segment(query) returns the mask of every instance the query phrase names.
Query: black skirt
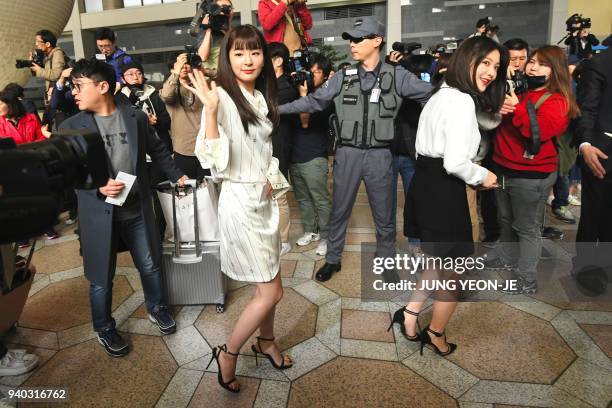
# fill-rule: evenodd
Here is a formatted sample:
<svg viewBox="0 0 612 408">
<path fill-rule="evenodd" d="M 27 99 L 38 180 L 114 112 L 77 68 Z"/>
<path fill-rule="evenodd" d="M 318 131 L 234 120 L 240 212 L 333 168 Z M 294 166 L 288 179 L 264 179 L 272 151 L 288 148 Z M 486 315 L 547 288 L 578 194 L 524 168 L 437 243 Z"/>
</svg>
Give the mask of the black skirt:
<svg viewBox="0 0 612 408">
<path fill-rule="evenodd" d="M 464 181 L 447 173 L 443 166 L 443 159 L 419 156 L 416 162 L 415 174 L 406 195 L 404 211 L 404 236 L 421 239 L 421 249 L 427 254 L 439 257 L 465 257 L 471 255 L 474 251 L 474 246 L 472 238 L 472 228 L 466 192 L 466 185 Z"/>
</svg>

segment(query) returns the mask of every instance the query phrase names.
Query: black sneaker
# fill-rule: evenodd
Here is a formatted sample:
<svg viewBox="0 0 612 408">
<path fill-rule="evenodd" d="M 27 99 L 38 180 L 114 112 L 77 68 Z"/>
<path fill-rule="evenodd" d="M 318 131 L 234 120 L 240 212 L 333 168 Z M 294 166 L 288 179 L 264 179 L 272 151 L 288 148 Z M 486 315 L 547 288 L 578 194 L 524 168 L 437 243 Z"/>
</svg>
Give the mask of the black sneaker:
<svg viewBox="0 0 612 408">
<path fill-rule="evenodd" d="M 130 352 L 130 347 L 114 328 L 97 333 L 98 342 L 103 346 L 108 354 L 113 357 L 122 357 L 126 355 Z"/>
<path fill-rule="evenodd" d="M 550 227 L 544 227 L 541 232 L 541 236 L 543 239 L 560 240 L 564 238 L 564 232 L 556 228 L 552 227 L 548 226 Z"/>
<path fill-rule="evenodd" d="M 528 294 L 532 294 L 537 292 L 537 281 L 530 281 L 532 282 L 527 281 L 522 277 L 519 276 L 516 280 L 516 284 L 510 287 L 506 284 L 504 288 L 500 290 L 502 293 L 510 295 Z"/>
<path fill-rule="evenodd" d="M 172 316 L 168 312 L 166 306 L 158 306 L 154 311 L 149 313 L 149 320 L 153 323 L 157 325 L 161 333 L 168 335 L 176 332 L 176 323 Z"/>
<path fill-rule="evenodd" d="M 500 258 L 502 257 L 499 257 L 492 260 L 484 262 L 484 268 L 488 270 L 495 271 L 501 271 L 505 270 L 509 271 L 513 269 L 514 265 L 505 262 Z"/>
</svg>

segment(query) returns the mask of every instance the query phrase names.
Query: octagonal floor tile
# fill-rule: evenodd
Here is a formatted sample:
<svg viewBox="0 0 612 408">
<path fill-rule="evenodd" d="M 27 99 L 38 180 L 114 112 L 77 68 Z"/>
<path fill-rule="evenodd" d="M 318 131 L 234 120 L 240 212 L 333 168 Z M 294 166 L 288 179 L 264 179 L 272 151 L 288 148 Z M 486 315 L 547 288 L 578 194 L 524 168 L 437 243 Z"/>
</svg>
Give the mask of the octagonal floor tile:
<svg viewBox="0 0 612 408">
<path fill-rule="evenodd" d="M 82 276 L 52 284 L 43 289 L 28 300 L 19 321 L 20 325 L 24 327 L 55 331 L 60 331 L 89 322 L 91 318 L 89 295 L 89 282 L 86 277 Z M 132 294 L 133 290 L 124 276 L 116 276 L 114 280 L 112 309 L 114 310 Z"/>
<path fill-rule="evenodd" d="M 36 251 L 33 256 L 32 262 L 36 267 L 38 273 L 54 273 L 76 268 L 83 265 L 79 250 L 80 245 L 78 240 L 74 240 L 63 243 L 46 246 Z"/>
<path fill-rule="evenodd" d="M 77 345 L 60 351 L 29 379 L 24 385 L 28 387 L 68 387 L 71 407 L 131 407 L 154 406 L 177 369 L 176 363 L 161 339 L 156 337 L 124 334 L 125 338 L 132 345 L 132 351 L 125 357 L 117 359 L 108 356 L 95 339 Z M 31 404 L 35 408 L 41 404 Z"/>
<path fill-rule="evenodd" d="M 593 340 L 602 350 L 608 357 L 612 359 L 612 326 L 605 325 L 583 324 L 578 324 Z"/>
<path fill-rule="evenodd" d="M 291 387 L 288 408 L 309 407 L 445 407 L 457 407 L 454 399 L 401 364 L 396 362 L 387 362 L 353 358 L 340 357 L 312 371 L 293 382 Z"/>
<path fill-rule="evenodd" d="M 343 252 L 342 257 L 342 268 L 340 272 L 334 273 L 331 279 L 325 282 L 321 282 L 321 284 L 343 297 L 360 298 L 361 296 L 361 254 L 353 252 Z M 315 272 L 325 263 L 325 259 L 317 261 L 315 265 Z"/>
<path fill-rule="evenodd" d="M 281 258 L 280 263 L 280 269 L 281 277 L 293 277 L 296 268 L 297 262 L 298 261 L 292 260 L 282 260 Z"/>
<path fill-rule="evenodd" d="M 576 357 L 574 353 L 548 322 L 503 304 L 492 302 L 464 302 L 459 304 L 447 328 L 448 340 L 458 344 L 458 350 L 447 358 L 477 377 L 481 379 L 551 384 Z"/>
<path fill-rule="evenodd" d="M 394 343 L 393 331 L 387 331 L 391 320 L 388 312 L 360 311 L 358 310 L 342 309 L 341 337 L 347 339 L 374 341 Z"/>
<path fill-rule="evenodd" d="M 237 379 L 240 383 L 240 393 L 235 394 L 225 390 L 218 384 L 217 373 L 205 373 L 200 382 L 190 402 L 189 407 L 223 408 L 227 407 L 238 408 L 249 408 L 253 407 L 261 380 L 260 379 L 238 376 Z"/>
<path fill-rule="evenodd" d="M 281 349 L 285 350 L 305 340 L 314 336 L 317 317 L 317 306 L 307 300 L 292 289 L 285 287 L 283 298 L 276 308 L 275 327 L 275 335 L 277 343 Z M 234 291 L 228 296 L 224 313 L 217 314 L 214 307 L 210 306 L 206 307 L 195 324 L 196 327 L 211 346 L 225 344 L 239 316 L 253 296 L 255 290 L 254 286 L 250 285 Z M 240 353 L 245 354 L 252 354 L 250 346 L 256 342 L 255 337 L 260 334 L 256 332 L 245 344 Z"/>
<path fill-rule="evenodd" d="M 130 253 L 129 251 L 125 251 L 117 254 L 117 267 L 130 267 L 135 268 L 135 266 Z"/>
</svg>

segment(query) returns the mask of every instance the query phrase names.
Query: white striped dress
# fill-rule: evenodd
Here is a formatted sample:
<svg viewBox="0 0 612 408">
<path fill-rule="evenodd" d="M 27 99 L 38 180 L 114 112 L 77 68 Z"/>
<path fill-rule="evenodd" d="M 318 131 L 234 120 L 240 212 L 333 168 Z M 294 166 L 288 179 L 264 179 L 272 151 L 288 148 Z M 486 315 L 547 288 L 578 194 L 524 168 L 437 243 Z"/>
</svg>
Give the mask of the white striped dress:
<svg viewBox="0 0 612 408">
<path fill-rule="evenodd" d="M 244 129 L 236 105 L 223 89 L 219 87 L 219 99 L 218 117 L 219 139 L 205 139 L 206 115 L 202 114 L 200 131 L 197 138 L 195 153 L 204 167 L 210 166 L 214 176 L 223 180 L 219 201 L 220 252 L 222 272 L 234 280 L 253 282 L 270 282 L 279 271 L 280 259 L 279 212 L 276 198 L 285 193 L 290 185 L 279 170 L 277 159 L 272 156 L 272 147 L 271 134 L 274 126 L 267 118 L 268 111 L 265 99 L 258 90 L 253 96 L 241 87 L 243 94 L 261 119 L 257 125 L 250 125 L 248 133 Z M 262 198 L 262 192 L 268 180 L 273 185 L 273 199 Z"/>
</svg>

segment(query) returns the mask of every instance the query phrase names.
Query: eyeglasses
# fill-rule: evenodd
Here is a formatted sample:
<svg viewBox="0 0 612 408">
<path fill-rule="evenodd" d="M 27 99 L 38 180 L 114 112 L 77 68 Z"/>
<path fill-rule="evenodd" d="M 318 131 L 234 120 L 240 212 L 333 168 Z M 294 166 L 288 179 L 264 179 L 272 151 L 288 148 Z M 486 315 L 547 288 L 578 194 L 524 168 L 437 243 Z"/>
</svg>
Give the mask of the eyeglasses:
<svg viewBox="0 0 612 408">
<path fill-rule="evenodd" d="M 368 36 L 352 38 L 350 40 L 351 43 L 353 43 L 357 44 L 362 42 L 363 40 L 368 39 L 373 39 L 378 37 L 375 35 L 370 35 Z"/>
<path fill-rule="evenodd" d="M 140 78 L 145 76 L 140 72 L 135 72 L 137 73 L 128 73 L 124 74 L 124 77 L 131 78 Z"/>
<path fill-rule="evenodd" d="M 73 82 L 72 85 L 72 89 L 78 93 L 80 93 L 83 85 L 90 84 L 96 84 L 100 82 L 104 82 L 102 80 L 98 80 L 96 81 L 91 81 L 76 83 L 78 82 Z"/>
</svg>

